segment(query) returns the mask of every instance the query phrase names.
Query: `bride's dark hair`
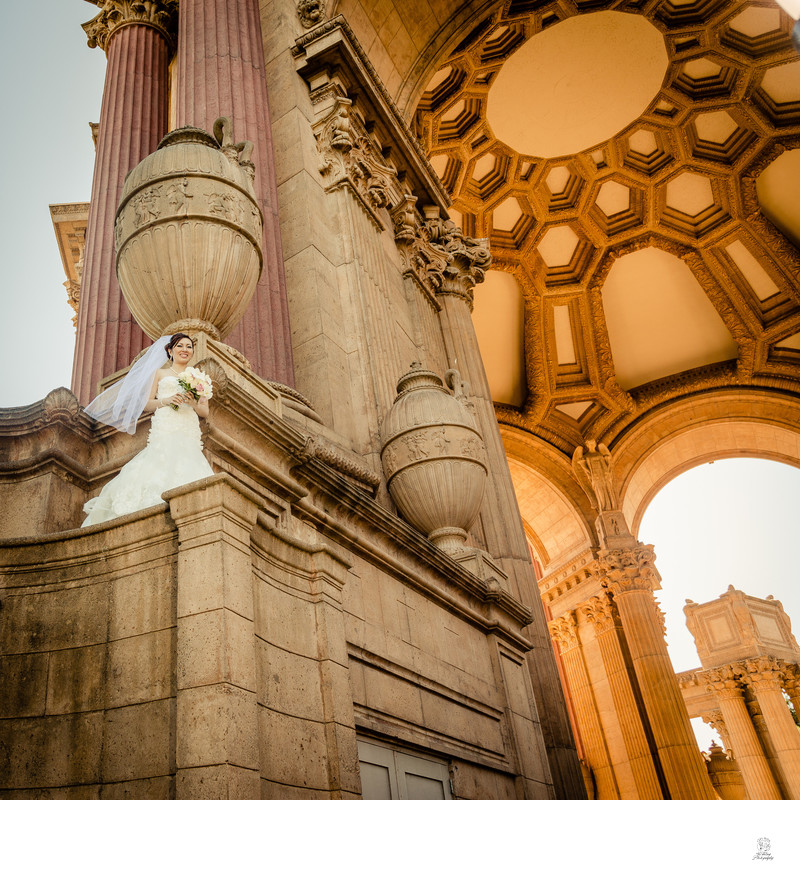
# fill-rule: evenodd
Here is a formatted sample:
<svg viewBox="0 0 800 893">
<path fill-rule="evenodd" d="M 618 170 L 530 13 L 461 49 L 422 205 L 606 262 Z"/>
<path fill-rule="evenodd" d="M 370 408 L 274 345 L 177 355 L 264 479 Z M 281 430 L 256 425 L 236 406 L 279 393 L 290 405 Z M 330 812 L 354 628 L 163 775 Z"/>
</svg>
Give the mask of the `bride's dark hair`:
<svg viewBox="0 0 800 893">
<path fill-rule="evenodd" d="M 172 360 L 171 352 L 177 343 L 184 338 L 188 338 L 194 347 L 194 342 L 190 335 L 183 333 L 176 333 L 171 337 L 169 341 L 165 346 L 165 350 L 169 359 Z"/>
</svg>

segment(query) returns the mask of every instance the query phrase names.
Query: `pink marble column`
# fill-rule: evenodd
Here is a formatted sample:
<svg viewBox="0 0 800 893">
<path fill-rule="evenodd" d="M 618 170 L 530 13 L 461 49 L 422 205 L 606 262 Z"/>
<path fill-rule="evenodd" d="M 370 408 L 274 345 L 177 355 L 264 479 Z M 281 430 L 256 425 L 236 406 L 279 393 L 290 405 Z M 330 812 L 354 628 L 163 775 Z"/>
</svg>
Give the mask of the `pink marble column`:
<svg viewBox="0 0 800 893">
<path fill-rule="evenodd" d="M 224 115 L 232 120 L 235 140 L 250 140 L 254 146 L 252 159 L 256 167 L 255 187 L 264 217 L 264 269 L 254 297 L 242 321 L 226 341 L 245 355 L 259 376 L 294 386 L 291 340 L 278 213 L 272 137 L 264 65 L 264 56 L 258 0 L 181 0 L 175 101 L 177 126 L 196 126 L 211 131 L 215 120 Z"/>
<path fill-rule="evenodd" d="M 104 377 L 128 365 L 142 349 L 151 343 L 132 318 L 116 280 L 113 223 L 125 175 L 143 158 L 154 151 L 168 127 L 168 66 L 170 51 L 167 27 L 174 4 L 168 1 L 150 5 L 149 12 L 131 11 L 132 3 L 115 3 L 113 11 L 121 13 L 122 19 L 109 20 L 107 9 L 84 27 L 89 37 L 89 45 L 106 49 L 108 61 L 100 118 L 77 323 L 77 335 L 71 388 L 84 406 L 96 396 L 98 383 Z"/>
</svg>

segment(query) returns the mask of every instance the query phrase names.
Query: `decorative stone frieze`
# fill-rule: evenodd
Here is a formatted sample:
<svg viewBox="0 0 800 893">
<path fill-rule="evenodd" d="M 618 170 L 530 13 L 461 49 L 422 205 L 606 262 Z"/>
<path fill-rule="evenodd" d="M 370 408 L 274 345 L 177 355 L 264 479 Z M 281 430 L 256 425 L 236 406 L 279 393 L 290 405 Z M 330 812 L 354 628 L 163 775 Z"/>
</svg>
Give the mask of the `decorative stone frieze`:
<svg viewBox="0 0 800 893">
<path fill-rule="evenodd" d="M 390 495 L 404 517 L 444 551 L 458 552 L 463 549 L 467 534 L 481 507 L 487 474 L 486 450 L 456 372 L 450 369 L 446 376 L 455 393 L 448 391 L 439 377 L 416 362 L 397 384 L 398 396 L 383 422 L 381 457 Z"/>
<path fill-rule="evenodd" d="M 178 13 L 178 0 L 90 0 L 101 9 L 100 13 L 93 19 L 82 26 L 87 35 L 89 48 L 99 47 L 105 52 L 112 37 L 120 28 L 129 25 L 141 25 L 151 27 L 163 35 L 169 44 L 174 48 Z"/>
<path fill-rule="evenodd" d="M 159 149 L 141 162 L 127 177 L 114 227 L 118 279 L 132 314 L 143 330 L 153 339 L 174 330 L 202 331 L 221 341 L 242 318 L 253 293 L 262 268 L 262 217 L 253 189 L 254 168 L 250 160 L 251 142 L 234 143 L 230 121 L 221 117 L 214 125 L 214 136 L 191 126 L 171 132 L 159 143 Z M 176 258 L 180 258 L 180 275 L 175 275 Z"/>
<path fill-rule="evenodd" d="M 602 550 L 598 556 L 595 574 L 600 581 L 602 587 L 615 596 L 628 591 L 639 590 L 652 591 L 659 586 L 660 578 L 654 564 L 656 555 L 652 546 L 639 543 L 632 549 L 624 549 Z"/>
</svg>

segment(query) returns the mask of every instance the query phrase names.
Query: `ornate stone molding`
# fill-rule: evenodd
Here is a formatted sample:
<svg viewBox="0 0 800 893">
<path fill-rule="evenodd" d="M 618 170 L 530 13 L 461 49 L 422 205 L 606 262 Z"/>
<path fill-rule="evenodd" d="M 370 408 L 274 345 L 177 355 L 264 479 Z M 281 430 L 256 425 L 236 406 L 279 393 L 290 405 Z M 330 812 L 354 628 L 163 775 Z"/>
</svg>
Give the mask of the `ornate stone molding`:
<svg viewBox="0 0 800 893">
<path fill-rule="evenodd" d="M 632 549 L 604 549 L 599 553 L 595 573 L 603 588 L 615 596 L 628 591 L 639 590 L 653 591 L 657 586 L 659 578 L 655 565 L 655 553 L 652 546 L 639 543 Z"/>
<path fill-rule="evenodd" d="M 98 46 L 106 53 L 112 36 L 121 28 L 128 25 L 141 25 L 151 27 L 163 35 L 170 48 L 174 49 L 177 30 L 178 0 L 89 0 L 102 9 L 94 19 L 81 26 L 87 35 L 89 47 L 93 48 Z"/>
<path fill-rule="evenodd" d="M 379 146 L 371 137 L 361 116 L 354 108 L 350 98 L 336 94 L 332 109 L 314 128 L 319 153 L 321 157 L 320 168 L 327 192 L 348 185 L 380 229 L 385 228 L 387 220 L 377 212 L 402 199 L 404 191 L 398 180 L 396 167 L 384 158 Z"/>
</svg>

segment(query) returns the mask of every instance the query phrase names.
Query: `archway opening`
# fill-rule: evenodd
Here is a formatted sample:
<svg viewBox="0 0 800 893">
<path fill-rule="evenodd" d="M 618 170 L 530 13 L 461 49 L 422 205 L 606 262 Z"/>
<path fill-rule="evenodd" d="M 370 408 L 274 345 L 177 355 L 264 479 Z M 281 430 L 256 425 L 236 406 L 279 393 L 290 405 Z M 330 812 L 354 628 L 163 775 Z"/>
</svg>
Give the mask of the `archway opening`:
<svg viewBox="0 0 800 893">
<path fill-rule="evenodd" d="M 654 544 L 663 587 L 657 594 L 666 619 L 668 649 L 676 673 L 700 667 L 700 660 L 683 611 L 686 598 L 702 603 L 718 598 L 730 585 L 760 599 L 773 594 L 792 620 L 795 636 L 800 628 L 800 590 L 797 586 L 794 559 L 796 547 L 796 513 L 800 498 L 800 469 L 774 461 L 750 458 L 722 459 L 689 469 L 670 481 L 655 496 L 644 513 L 638 535 L 641 541 Z M 712 739 L 719 743 L 719 733 L 697 717 L 691 720 L 699 746 L 706 751 Z"/>
</svg>

